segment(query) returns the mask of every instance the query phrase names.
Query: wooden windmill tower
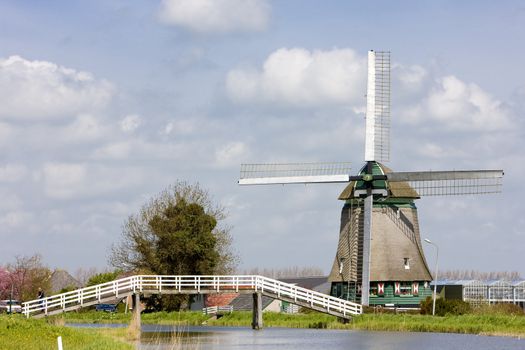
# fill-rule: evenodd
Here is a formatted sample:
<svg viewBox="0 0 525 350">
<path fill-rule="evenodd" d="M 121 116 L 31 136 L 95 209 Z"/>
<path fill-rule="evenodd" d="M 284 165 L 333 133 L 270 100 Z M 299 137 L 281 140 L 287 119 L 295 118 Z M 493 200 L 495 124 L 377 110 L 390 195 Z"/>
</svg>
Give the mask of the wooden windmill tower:
<svg viewBox="0 0 525 350">
<path fill-rule="evenodd" d="M 339 183 L 349 183 L 338 198 L 345 201 L 341 216 L 341 228 L 337 252 L 329 278 L 332 284 L 331 295 L 358 301 L 364 305 L 381 304 L 414 305 L 423 297 L 429 294 L 428 282 L 432 279 L 423 254 L 416 208 L 414 200 L 424 196 L 497 193 L 501 191 L 503 170 L 424 171 L 420 172 L 393 172 L 381 163 L 389 161 L 390 105 L 390 52 L 368 52 L 368 71 L 365 152 L 365 164 L 356 176 L 350 175 L 350 163 L 242 164 L 239 185 Z"/>
</svg>

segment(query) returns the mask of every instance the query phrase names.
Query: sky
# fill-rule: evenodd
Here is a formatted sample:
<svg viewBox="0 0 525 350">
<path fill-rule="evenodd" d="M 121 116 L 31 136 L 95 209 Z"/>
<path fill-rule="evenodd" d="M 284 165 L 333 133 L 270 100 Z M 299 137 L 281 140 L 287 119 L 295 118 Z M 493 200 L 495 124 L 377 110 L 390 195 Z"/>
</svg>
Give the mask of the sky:
<svg viewBox="0 0 525 350">
<path fill-rule="evenodd" d="M 525 169 L 525 4 L 520 1 L 377 1 L 371 2 L 291 0 L 285 1 L 255 0 L 70 0 L 40 1 L 0 0 L 0 259 L 0 265 L 38 252 L 53 269 L 106 268 L 110 245 L 120 241 L 123 222 L 153 196 L 178 180 L 201 184 L 230 213 L 224 224 L 232 227 L 233 247 L 240 257 L 239 269 L 316 266 L 328 273 L 337 248 L 341 202 L 336 199 L 345 186 L 340 184 L 238 187 L 240 163 L 349 161 L 356 173 L 364 160 L 364 119 L 367 50 L 391 51 L 392 62 L 391 168 L 398 171 L 479 169 L 504 169 L 503 193 L 481 196 L 425 197 L 417 201 L 421 234 L 438 245 L 440 270 L 519 271 L 525 278 L 525 220 L 521 200 L 525 195 L 521 177 Z M 434 247 L 424 246 L 430 266 L 436 261 Z"/>
</svg>

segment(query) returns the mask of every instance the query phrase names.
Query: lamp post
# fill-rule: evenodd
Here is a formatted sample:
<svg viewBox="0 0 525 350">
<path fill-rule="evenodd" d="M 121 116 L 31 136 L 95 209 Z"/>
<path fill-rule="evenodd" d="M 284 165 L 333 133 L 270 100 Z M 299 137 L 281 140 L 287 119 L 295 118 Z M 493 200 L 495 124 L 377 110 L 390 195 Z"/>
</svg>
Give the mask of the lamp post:
<svg viewBox="0 0 525 350">
<path fill-rule="evenodd" d="M 436 248 L 436 255 L 435 272 L 434 279 L 435 279 L 434 283 L 433 302 L 432 314 L 434 317 L 435 313 L 436 298 L 437 290 L 438 270 L 439 249 L 437 245 L 428 239 L 424 239 L 424 241 L 432 245 Z"/>
</svg>

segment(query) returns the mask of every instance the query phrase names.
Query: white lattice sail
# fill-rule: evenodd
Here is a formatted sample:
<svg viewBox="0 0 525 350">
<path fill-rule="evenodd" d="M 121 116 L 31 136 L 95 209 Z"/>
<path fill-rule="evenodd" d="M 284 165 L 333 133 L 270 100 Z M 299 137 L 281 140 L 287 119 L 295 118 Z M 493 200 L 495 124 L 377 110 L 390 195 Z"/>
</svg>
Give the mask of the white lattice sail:
<svg viewBox="0 0 525 350">
<path fill-rule="evenodd" d="M 391 84 L 390 77 L 390 52 L 384 52 L 368 51 L 368 72 L 367 95 L 366 125 L 365 128 L 365 161 L 372 161 L 385 162 L 389 161 L 390 155 L 390 88 Z"/>
</svg>

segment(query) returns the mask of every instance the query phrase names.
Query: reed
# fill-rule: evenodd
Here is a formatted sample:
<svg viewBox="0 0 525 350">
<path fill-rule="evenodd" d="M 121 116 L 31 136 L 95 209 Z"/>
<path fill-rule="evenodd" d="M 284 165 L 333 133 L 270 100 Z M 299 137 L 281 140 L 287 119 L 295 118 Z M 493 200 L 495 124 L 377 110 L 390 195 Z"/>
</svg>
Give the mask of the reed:
<svg viewBox="0 0 525 350">
<path fill-rule="evenodd" d="M 0 315 L 0 349 L 4 350 L 19 349 L 30 350 L 57 349 L 57 336 L 62 336 L 64 349 L 88 349 L 95 350 L 112 349 L 123 350 L 134 349 L 131 345 L 118 340 L 97 330 L 89 329 L 77 329 L 53 324 L 45 320 L 27 319 L 20 315 Z"/>
</svg>

